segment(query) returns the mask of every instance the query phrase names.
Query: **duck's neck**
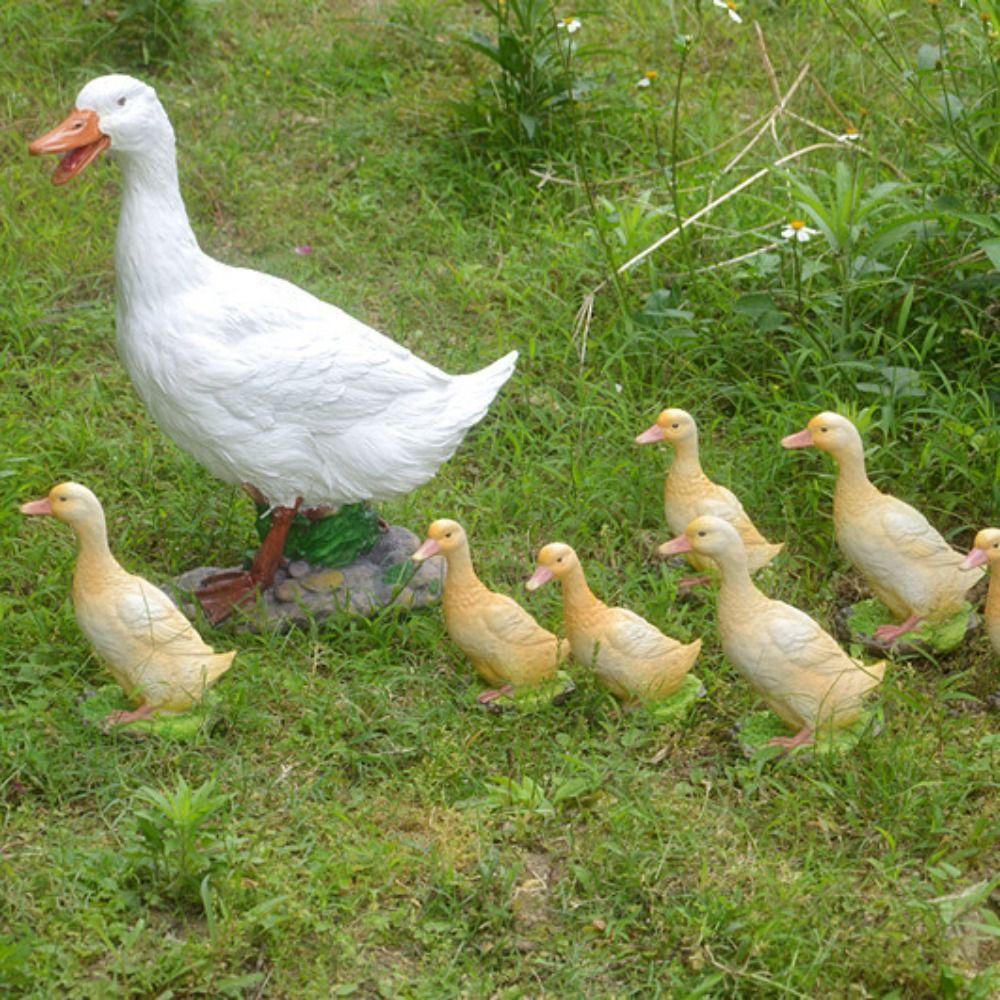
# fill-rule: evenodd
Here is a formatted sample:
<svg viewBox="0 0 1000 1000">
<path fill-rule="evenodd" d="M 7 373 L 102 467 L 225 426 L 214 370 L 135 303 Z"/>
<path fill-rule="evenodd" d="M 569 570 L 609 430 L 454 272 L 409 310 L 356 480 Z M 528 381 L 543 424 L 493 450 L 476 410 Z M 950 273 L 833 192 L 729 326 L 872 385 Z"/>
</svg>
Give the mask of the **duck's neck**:
<svg viewBox="0 0 1000 1000">
<path fill-rule="evenodd" d="M 719 555 L 713 556 L 719 568 L 721 577 L 720 588 L 720 614 L 727 607 L 741 608 L 755 600 L 761 594 L 752 580 L 745 551 L 741 546 L 739 550 L 735 548 Z"/>
<path fill-rule="evenodd" d="M 838 466 L 838 474 L 835 488 L 834 503 L 849 503 L 854 499 L 863 499 L 874 489 L 867 476 L 863 448 L 860 441 L 840 451 L 834 456 Z"/>
<path fill-rule="evenodd" d="M 78 541 L 79 548 L 74 575 L 74 587 L 87 587 L 94 582 L 106 579 L 109 574 L 120 571 L 120 567 L 111 552 L 108 544 L 104 514 L 100 512 L 91 516 L 86 520 L 73 525 Z"/>
<path fill-rule="evenodd" d="M 468 544 L 464 544 L 447 554 L 447 571 L 444 587 L 444 595 L 446 600 L 452 595 L 482 588 L 482 584 L 475 572 Z"/>
<path fill-rule="evenodd" d="M 674 442 L 674 459 L 668 474 L 668 478 L 672 477 L 678 479 L 701 478 L 703 474 L 700 462 L 697 432 L 693 432 L 687 437 Z"/>
<path fill-rule="evenodd" d="M 201 251 L 190 225 L 179 187 L 174 144 L 171 136 L 151 145 L 140 154 L 122 153 L 118 155 L 123 174 L 123 197 L 116 242 L 116 275 L 120 305 L 126 309 L 137 299 L 145 302 L 154 301 L 170 292 L 182 291 L 200 280 L 208 258 Z"/>
<path fill-rule="evenodd" d="M 567 626 L 570 630 L 576 625 L 582 624 L 595 615 L 601 613 L 606 606 L 591 592 L 582 567 L 577 563 L 561 580 L 564 603 L 564 612 Z"/>
</svg>

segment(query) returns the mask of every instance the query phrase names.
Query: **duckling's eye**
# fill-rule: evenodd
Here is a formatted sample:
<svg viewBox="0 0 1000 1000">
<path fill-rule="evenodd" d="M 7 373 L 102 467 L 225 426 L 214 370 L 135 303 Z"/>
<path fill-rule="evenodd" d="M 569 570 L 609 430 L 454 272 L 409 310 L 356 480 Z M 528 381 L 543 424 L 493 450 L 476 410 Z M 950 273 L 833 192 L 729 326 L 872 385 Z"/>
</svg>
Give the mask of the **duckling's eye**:
<svg viewBox="0 0 1000 1000">
<path fill-rule="evenodd" d="M 66 502 L 68 499 L 68 497 L 64 495 L 63 496 L 59 496 L 58 499 L 61 502 Z"/>
<path fill-rule="evenodd" d="M 679 427 L 679 423 L 676 423 L 676 422 L 671 425 L 673 429 L 678 429 Z"/>
<path fill-rule="evenodd" d="M 124 107 L 127 102 L 127 97 L 120 97 L 117 101 L 117 105 L 120 107 Z"/>
<path fill-rule="evenodd" d="M 558 557 L 557 561 L 558 563 L 562 563 L 563 561 L 563 557 Z"/>
<path fill-rule="evenodd" d="M 705 537 L 706 535 L 707 534 L 705 530 L 701 530 L 697 533 L 699 537 Z"/>
<path fill-rule="evenodd" d="M 448 532 L 445 536 L 447 538 L 451 538 L 452 536 L 452 532 Z"/>
<path fill-rule="evenodd" d="M 820 429 L 822 433 L 827 433 L 828 429 L 827 427 L 821 427 Z"/>
</svg>

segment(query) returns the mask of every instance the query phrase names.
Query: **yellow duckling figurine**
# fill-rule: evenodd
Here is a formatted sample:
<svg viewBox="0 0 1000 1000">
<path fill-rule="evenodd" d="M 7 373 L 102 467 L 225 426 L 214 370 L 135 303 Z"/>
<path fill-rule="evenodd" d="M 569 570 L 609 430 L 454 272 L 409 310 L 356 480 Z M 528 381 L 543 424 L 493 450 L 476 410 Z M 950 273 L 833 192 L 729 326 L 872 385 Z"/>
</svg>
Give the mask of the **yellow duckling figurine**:
<svg viewBox="0 0 1000 1000">
<path fill-rule="evenodd" d="M 106 726 L 124 725 L 162 713 L 181 713 L 200 702 L 206 690 L 231 666 L 236 651 L 215 654 L 165 594 L 146 580 L 125 571 L 109 550 L 104 512 L 98 498 L 86 487 L 71 481 L 55 486 L 46 498 L 23 504 L 20 509 L 25 515 L 51 515 L 73 528 L 80 543 L 71 592 L 79 626 L 128 697 L 139 704 L 136 710 L 112 713 L 105 721 Z"/>
<path fill-rule="evenodd" d="M 531 592 L 555 578 L 562 583 L 565 626 L 574 657 L 579 663 L 593 668 L 599 679 L 613 694 L 631 705 L 666 698 L 678 690 L 697 659 L 701 648 L 701 640 L 683 644 L 665 635 L 640 616 L 625 608 L 609 608 L 590 591 L 579 558 L 571 547 L 562 543 L 552 543 L 542 548 L 538 555 L 536 570 L 525 586 Z"/>
<path fill-rule="evenodd" d="M 737 530 L 724 519 L 705 515 L 692 521 L 681 536 L 668 543 L 671 553 L 693 551 L 712 558 L 720 569 L 722 577 L 718 601 L 718 621 L 724 653 L 769 706 L 784 721 L 800 730 L 793 736 L 774 738 L 769 743 L 790 749 L 812 743 L 819 727 L 834 729 L 851 725 L 860 717 L 863 696 L 881 682 L 885 669 L 884 661 L 868 666 L 848 656 L 833 638 L 804 612 L 783 602 L 767 598 L 751 580 L 747 553 Z"/>
<path fill-rule="evenodd" d="M 664 502 L 667 523 L 673 534 L 679 535 L 694 518 L 704 515 L 713 515 L 728 521 L 737 529 L 747 550 L 750 570 L 754 572 L 772 561 L 783 548 L 783 544 L 771 544 L 755 527 L 737 497 L 726 487 L 716 484 L 705 475 L 700 464 L 697 425 L 692 416 L 683 409 L 671 408 L 662 411 L 654 424 L 635 439 L 637 444 L 642 445 L 665 441 L 674 447 L 675 457 L 665 481 Z M 691 551 L 686 557 L 697 570 L 711 569 L 711 561 Z M 680 580 L 680 586 L 685 588 L 709 581 L 708 576 Z"/>
<path fill-rule="evenodd" d="M 450 637 L 470 660 L 478 673 L 494 689 L 483 692 L 478 699 L 480 703 L 487 704 L 519 688 L 536 686 L 555 677 L 559 664 L 570 654 L 568 645 L 540 626 L 532 616 L 510 597 L 490 591 L 478 578 L 473 567 L 467 535 L 461 525 L 454 520 L 440 519 L 430 525 L 427 538 L 411 558 L 418 562 L 440 554 L 448 561 L 442 600 L 445 624 Z"/>
<path fill-rule="evenodd" d="M 989 564 L 991 575 L 984 614 L 987 630 L 994 649 L 1000 656 L 1000 528 L 987 528 L 978 532 L 974 542 L 974 546 L 962 562 L 960 568 L 966 571 Z"/>
<path fill-rule="evenodd" d="M 983 572 L 961 572 L 962 554 L 953 549 L 917 510 L 900 500 L 877 489 L 867 478 L 862 438 L 851 420 L 830 411 L 816 415 L 804 430 L 783 438 L 782 446 L 789 449 L 815 447 L 832 455 L 839 468 L 833 503 L 835 539 L 849 561 L 863 575 L 876 595 L 902 623 L 898 625 L 883 625 L 874 632 L 875 638 L 890 643 L 919 626 L 923 620 L 944 620 L 961 610 L 968 590 L 979 580 Z"/>
</svg>

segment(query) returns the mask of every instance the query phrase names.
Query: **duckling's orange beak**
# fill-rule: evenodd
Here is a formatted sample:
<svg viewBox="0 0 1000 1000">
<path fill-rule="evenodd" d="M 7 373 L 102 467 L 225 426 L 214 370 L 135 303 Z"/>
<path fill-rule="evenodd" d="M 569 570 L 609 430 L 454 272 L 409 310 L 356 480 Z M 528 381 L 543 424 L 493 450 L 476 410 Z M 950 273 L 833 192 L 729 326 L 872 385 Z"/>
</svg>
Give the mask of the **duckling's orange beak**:
<svg viewBox="0 0 1000 1000">
<path fill-rule="evenodd" d="M 807 428 L 799 432 L 785 437 L 780 441 L 783 448 L 790 449 L 796 449 L 809 447 L 813 446 L 812 432 Z"/>
<path fill-rule="evenodd" d="M 431 557 L 441 553 L 441 548 L 439 543 L 435 539 L 428 538 L 423 543 L 410 557 L 414 562 L 421 562 Z"/>
<path fill-rule="evenodd" d="M 525 589 L 529 591 L 534 591 L 554 579 L 555 574 L 549 568 L 542 566 L 538 566 L 531 577 L 525 582 Z"/>
<path fill-rule="evenodd" d="M 987 551 L 975 546 L 968 554 L 959 566 L 960 570 L 969 570 L 987 564 L 989 560 Z"/>
<path fill-rule="evenodd" d="M 665 434 L 662 428 L 658 424 L 654 424 L 649 428 L 635 438 L 635 442 L 640 445 L 649 444 L 659 442 L 665 440 Z"/>
<path fill-rule="evenodd" d="M 101 132 L 97 113 L 91 110 L 75 110 L 57 127 L 29 144 L 29 152 L 33 155 L 56 153 L 66 153 L 59 163 L 52 176 L 52 183 L 58 185 L 65 183 L 80 173 L 111 145 L 111 138 Z"/>
<path fill-rule="evenodd" d="M 36 516 L 53 515 L 53 510 L 50 499 L 46 497 L 33 501 L 24 503 L 20 507 L 20 512 L 25 515 Z"/>
<path fill-rule="evenodd" d="M 661 555 L 665 557 L 692 551 L 693 547 L 690 541 L 685 535 L 681 535 L 661 545 L 658 550 Z"/>
</svg>

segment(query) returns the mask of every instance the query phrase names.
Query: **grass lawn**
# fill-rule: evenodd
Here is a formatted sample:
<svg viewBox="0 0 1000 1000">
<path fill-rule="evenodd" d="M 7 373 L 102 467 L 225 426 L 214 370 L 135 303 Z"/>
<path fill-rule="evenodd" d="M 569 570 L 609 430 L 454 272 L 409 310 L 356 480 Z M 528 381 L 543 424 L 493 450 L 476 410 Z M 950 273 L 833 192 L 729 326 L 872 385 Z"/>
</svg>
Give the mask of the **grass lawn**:
<svg viewBox="0 0 1000 1000">
<path fill-rule="evenodd" d="M 463 43 L 471 27 L 495 36 L 491 15 L 471 2 L 226 1 L 196 8 L 191 25 L 146 66 L 133 36 L 146 22 L 104 16 L 154 5 L 23 0 L 0 8 L 3 177 L 0 190 L 0 994 L 45 997 L 612 996 L 995 997 L 998 947 L 998 662 L 982 634 L 940 663 L 893 662 L 881 691 L 882 732 L 844 755 L 743 758 L 734 727 L 761 704 L 720 651 L 712 592 L 678 601 L 679 570 L 656 562 L 668 450 L 631 444 L 665 406 L 686 407 L 700 420 L 705 471 L 735 489 L 765 535 L 788 544 L 760 585 L 830 626 L 835 610 L 864 589 L 831 538 L 832 462 L 815 452 L 784 453 L 777 442 L 824 408 L 848 413 L 862 426 L 873 481 L 918 506 L 958 549 L 1000 518 L 997 165 L 996 3 L 901 3 L 890 20 L 878 4 L 745 2 L 740 25 L 709 3 L 601 0 L 581 10 L 576 54 L 544 72 L 573 76 L 579 101 L 565 101 L 565 80 L 540 110 L 501 101 L 495 64 Z M 154 82 L 177 132 L 182 189 L 202 247 L 224 260 L 279 274 L 336 303 L 449 371 L 470 371 L 517 347 L 520 367 L 489 415 L 431 483 L 381 513 L 420 532 L 437 516 L 463 521 L 483 580 L 523 601 L 550 628 L 561 622 L 555 587 L 529 597 L 521 586 L 542 543 L 563 539 L 579 551 L 595 591 L 686 641 L 701 636 L 705 696 L 680 726 L 625 711 L 578 667 L 572 699 L 531 714 L 488 715 L 474 705 L 480 685 L 433 610 L 260 636 L 205 629 L 215 648 L 240 650 L 219 688 L 213 726 L 189 744 L 102 734 L 81 722 L 80 697 L 110 679 L 79 633 L 68 597 L 74 546 L 65 526 L 21 518 L 16 505 L 67 478 L 87 483 L 105 502 L 113 548 L 128 568 L 161 582 L 198 563 L 233 564 L 254 541 L 252 506 L 170 443 L 145 413 L 115 353 L 113 247 L 121 174 L 106 158 L 62 189 L 25 144 L 63 119 L 84 81 L 115 69 Z M 741 181 L 749 183 L 613 282 L 607 274 Z M 809 69 L 772 129 L 760 124 L 807 64 Z M 779 233 L 795 217 L 818 233 L 794 248 Z"/>
</svg>

